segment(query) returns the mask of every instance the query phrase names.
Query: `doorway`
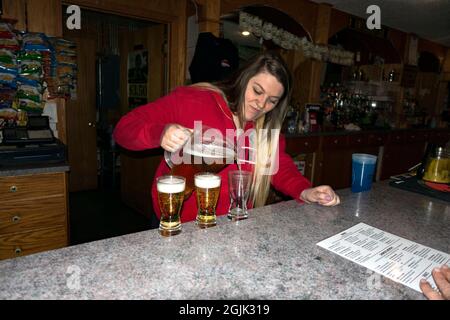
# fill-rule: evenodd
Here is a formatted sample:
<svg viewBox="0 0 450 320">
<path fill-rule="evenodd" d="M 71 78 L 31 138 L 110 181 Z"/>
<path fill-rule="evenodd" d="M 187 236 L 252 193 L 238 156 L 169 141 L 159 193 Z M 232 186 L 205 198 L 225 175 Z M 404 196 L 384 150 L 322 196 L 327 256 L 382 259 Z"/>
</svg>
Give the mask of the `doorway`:
<svg viewBox="0 0 450 320">
<path fill-rule="evenodd" d="M 164 24 L 82 9 L 82 30 L 64 30 L 63 38 L 75 42 L 77 49 L 77 59 L 78 67 L 75 98 L 67 101 L 67 140 L 68 158 L 70 167 L 69 180 L 71 227 L 72 244 L 96 240 L 107 237 L 148 229 L 156 226 L 156 222 L 136 212 L 121 201 L 121 168 L 123 164 L 119 150 L 112 137 L 113 129 L 121 117 L 133 108 L 154 100 L 161 96 L 167 91 L 168 67 L 166 50 L 168 34 L 168 25 Z M 63 7 L 63 19 L 65 19 L 66 7 Z"/>
</svg>

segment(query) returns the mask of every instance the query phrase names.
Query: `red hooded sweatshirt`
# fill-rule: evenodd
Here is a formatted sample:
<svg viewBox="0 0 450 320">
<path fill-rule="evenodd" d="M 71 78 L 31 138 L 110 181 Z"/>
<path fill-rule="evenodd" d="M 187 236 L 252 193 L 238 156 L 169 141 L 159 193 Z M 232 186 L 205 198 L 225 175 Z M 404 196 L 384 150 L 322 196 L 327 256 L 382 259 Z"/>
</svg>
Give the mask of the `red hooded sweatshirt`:
<svg viewBox="0 0 450 320">
<path fill-rule="evenodd" d="M 226 129 L 236 130 L 231 111 L 222 96 L 215 91 L 194 87 L 178 87 L 171 93 L 154 101 L 133 110 L 121 118 L 114 131 L 113 137 L 118 144 L 127 149 L 136 151 L 160 147 L 160 141 L 162 133 L 166 125 L 174 123 L 193 129 L 195 121 L 202 121 L 202 125 L 217 129 L 226 137 Z M 285 154 L 285 138 L 280 134 L 279 147 L 279 170 L 270 178 L 273 187 L 284 194 L 290 196 L 302 204 L 299 196 L 304 189 L 311 187 L 311 183 L 300 173 L 289 155 Z M 238 169 L 236 164 L 230 164 L 219 172 L 221 179 L 221 187 L 216 212 L 217 216 L 228 213 L 230 202 L 228 188 L 228 171 Z M 196 195 L 194 191 L 189 198 L 184 201 L 181 213 L 182 222 L 195 220 L 197 213 Z M 154 210 L 159 220 L 160 211 L 157 199 L 156 178 L 170 172 L 170 168 L 163 159 L 157 169 L 151 191 Z M 242 164 L 242 170 L 253 171 L 250 164 Z M 254 123 L 248 122 L 245 130 L 252 128 Z M 248 145 L 248 136 L 246 141 Z"/>
</svg>

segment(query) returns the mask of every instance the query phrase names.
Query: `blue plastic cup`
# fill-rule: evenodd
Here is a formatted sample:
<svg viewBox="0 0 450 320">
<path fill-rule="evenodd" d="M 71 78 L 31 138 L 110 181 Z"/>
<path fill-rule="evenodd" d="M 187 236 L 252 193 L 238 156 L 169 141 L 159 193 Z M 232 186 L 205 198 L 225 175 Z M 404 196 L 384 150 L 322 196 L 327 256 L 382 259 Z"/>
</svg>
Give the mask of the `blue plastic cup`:
<svg viewBox="0 0 450 320">
<path fill-rule="evenodd" d="M 372 155 L 368 154 L 356 153 L 352 155 L 352 182 L 351 191 L 356 193 L 364 191 L 367 191 L 371 189 L 377 158 L 377 156 Z"/>
</svg>

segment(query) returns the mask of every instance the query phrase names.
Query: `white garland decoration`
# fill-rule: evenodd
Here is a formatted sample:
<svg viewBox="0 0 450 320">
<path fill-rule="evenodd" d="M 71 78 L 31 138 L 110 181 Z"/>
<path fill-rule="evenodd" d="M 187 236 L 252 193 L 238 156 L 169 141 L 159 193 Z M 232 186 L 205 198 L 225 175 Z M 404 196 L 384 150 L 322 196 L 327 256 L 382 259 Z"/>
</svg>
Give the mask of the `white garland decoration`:
<svg viewBox="0 0 450 320">
<path fill-rule="evenodd" d="M 240 12 L 239 17 L 239 26 L 244 30 L 246 30 L 252 33 L 257 37 L 267 40 L 272 40 L 277 45 L 288 50 L 298 50 L 303 51 L 304 56 L 307 58 L 312 58 L 321 61 L 325 61 L 346 66 L 350 66 L 354 64 L 354 52 L 343 50 L 337 47 L 324 45 L 317 45 L 311 42 L 305 37 L 301 38 L 276 26 L 269 22 L 264 21 L 258 17 L 244 12 Z"/>
</svg>

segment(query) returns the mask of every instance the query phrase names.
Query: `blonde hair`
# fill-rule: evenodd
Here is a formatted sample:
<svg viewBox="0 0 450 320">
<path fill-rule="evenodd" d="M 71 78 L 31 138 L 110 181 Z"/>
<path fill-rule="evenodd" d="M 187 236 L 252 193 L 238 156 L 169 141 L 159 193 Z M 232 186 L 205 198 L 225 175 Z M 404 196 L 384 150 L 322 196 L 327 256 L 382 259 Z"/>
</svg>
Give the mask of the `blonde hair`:
<svg viewBox="0 0 450 320">
<path fill-rule="evenodd" d="M 261 72 L 266 72 L 274 76 L 283 86 L 284 92 L 276 107 L 255 121 L 255 131 L 256 135 L 255 143 L 256 151 L 255 163 L 253 167 L 253 181 L 250 199 L 254 207 L 260 207 L 265 205 L 269 194 L 270 189 L 271 177 L 268 173 L 273 171 L 275 163 L 274 158 L 276 156 L 279 146 L 279 136 L 282 124 L 287 112 L 288 103 L 290 98 L 292 77 L 282 58 L 275 52 L 268 51 L 261 54 L 249 64 L 240 70 L 231 78 L 225 81 L 215 84 L 206 83 L 206 82 L 193 84 L 192 86 L 200 88 L 212 90 L 221 94 L 232 112 L 239 118 L 238 129 L 243 129 L 243 125 L 245 121 L 244 111 L 245 99 L 245 90 L 250 79 Z"/>
</svg>

